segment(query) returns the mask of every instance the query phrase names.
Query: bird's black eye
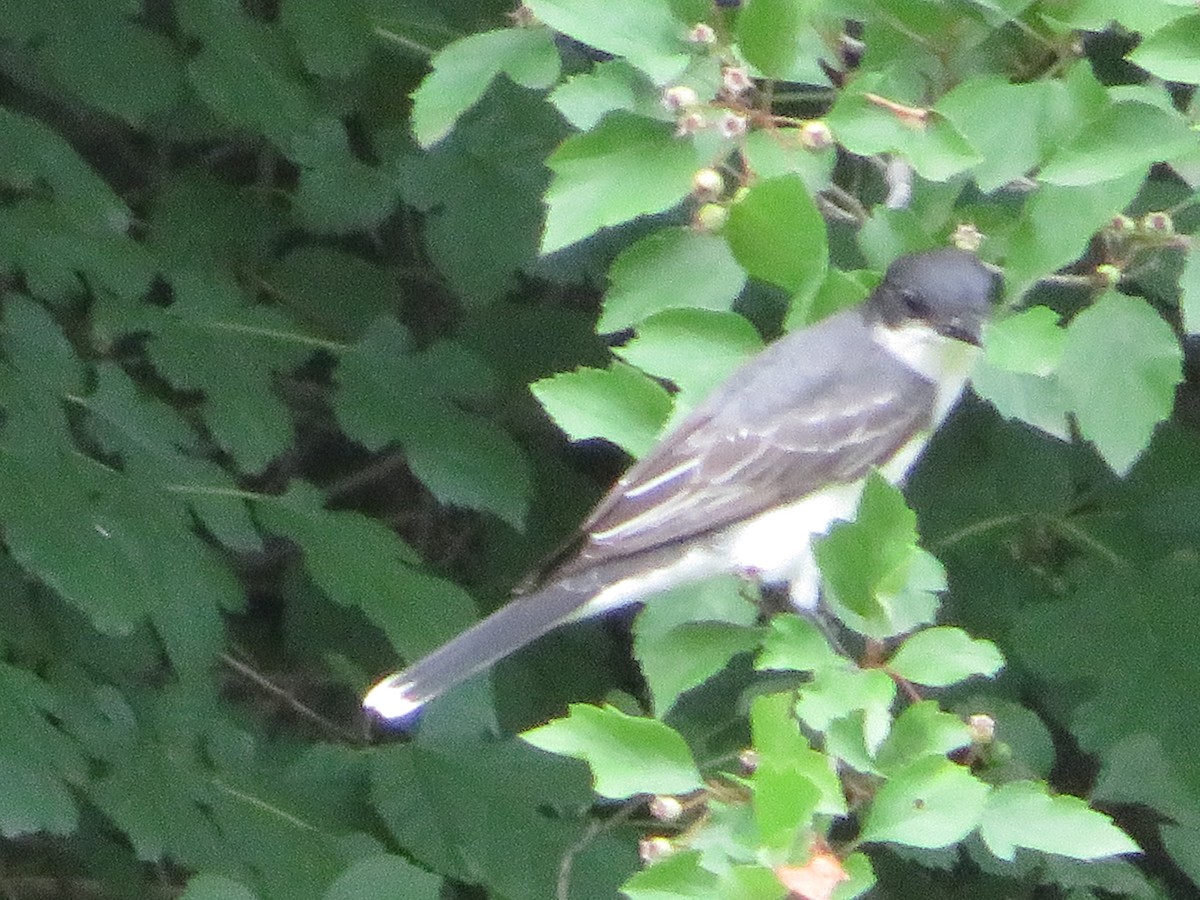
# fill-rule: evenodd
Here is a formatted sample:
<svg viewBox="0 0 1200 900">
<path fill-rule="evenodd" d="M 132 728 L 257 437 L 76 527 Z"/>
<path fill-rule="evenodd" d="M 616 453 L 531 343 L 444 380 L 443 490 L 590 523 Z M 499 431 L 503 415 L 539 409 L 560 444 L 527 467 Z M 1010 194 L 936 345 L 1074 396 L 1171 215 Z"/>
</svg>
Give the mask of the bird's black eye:
<svg viewBox="0 0 1200 900">
<path fill-rule="evenodd" d="M 925 319 L 929 317 L 931 309 L 928 303 L 924 297 L 918 292 L 908 289 L 901 289 L 898 294 L 908 313 L 915 318 L 920 318 Z"/>
</svg>

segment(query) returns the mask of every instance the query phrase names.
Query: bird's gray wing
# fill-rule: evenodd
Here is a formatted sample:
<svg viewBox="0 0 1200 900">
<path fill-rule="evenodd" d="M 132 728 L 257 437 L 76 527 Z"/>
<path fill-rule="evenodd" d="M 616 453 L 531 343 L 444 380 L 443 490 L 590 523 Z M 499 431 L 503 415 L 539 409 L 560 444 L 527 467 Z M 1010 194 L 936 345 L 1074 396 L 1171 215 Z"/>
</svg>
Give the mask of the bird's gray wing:
<svg viewBox="0 0 1200 900">
<path fill-rule="evenodd" d="M 728 387 L 699 407 L 619 480 L 581 527 L 576 554 L 546 574 L 559 575 L 682 540 L 734 524 L 829 485 L 853 482 L 887 461 L 930 424 L 935 387 L 889 355 L 857 329 L 843 334 L 834 329 L 837 342 L 804 338 L 789 347 L 780 342 L 736 375 Z M 836 357 L 805 361 L 796 354 L 840 347 Z"/>
</svg>

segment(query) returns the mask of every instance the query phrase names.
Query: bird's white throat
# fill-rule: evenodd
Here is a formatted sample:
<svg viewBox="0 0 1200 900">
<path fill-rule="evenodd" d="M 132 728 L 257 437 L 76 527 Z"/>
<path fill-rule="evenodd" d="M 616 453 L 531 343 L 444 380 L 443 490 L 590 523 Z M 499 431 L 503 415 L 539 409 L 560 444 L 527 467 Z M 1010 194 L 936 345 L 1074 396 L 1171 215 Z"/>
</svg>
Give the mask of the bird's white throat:
<svg viewBox="0 0 1200 900">
<path fill-rule="evenodd" d="M 872 339 L 903 364 L 935 385 L 936 395 L 932 419 L 932 429 L 937 427 L 958 399 L 979 355 L 979 348 L 967 342 L 943 335 L 924 323 L 912 322 L 896 327 L 891 327 L 877 322 L 872 329 Z"/>
</svg>

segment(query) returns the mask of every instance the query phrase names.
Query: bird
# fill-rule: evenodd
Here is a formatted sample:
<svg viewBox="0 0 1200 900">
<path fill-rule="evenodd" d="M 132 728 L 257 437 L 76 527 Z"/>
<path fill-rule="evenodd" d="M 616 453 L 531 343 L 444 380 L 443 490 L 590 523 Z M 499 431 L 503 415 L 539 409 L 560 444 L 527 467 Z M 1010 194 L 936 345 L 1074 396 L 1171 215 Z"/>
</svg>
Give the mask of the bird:
<svg viewBox="0 0 1200 900">
<path fill-rule="evenodd" d="M 838 520 L 853 520 L 866 479 L 876 470 L 892 484 L 901 484 L 934 432 L 964 391 L 998 287 L 997 274 L 968 250 L 944 247 L 898 257 L 864 302 L 781 337 L 738 368 L 621 477 L 581 525 L 572 541 L 510 602 L 404 670 L 380 680 L 361 701 L 370 716 L 392 722 L 409 722 L 431 700 L 563 623 L 647 600 L 658 592 L 720 574 L 734 574 L 765 586 L 786 585 L 792 605 L 802 612 L 816 612 L 820 598 L 820 578 L 812 544 Z"/>
</svg>

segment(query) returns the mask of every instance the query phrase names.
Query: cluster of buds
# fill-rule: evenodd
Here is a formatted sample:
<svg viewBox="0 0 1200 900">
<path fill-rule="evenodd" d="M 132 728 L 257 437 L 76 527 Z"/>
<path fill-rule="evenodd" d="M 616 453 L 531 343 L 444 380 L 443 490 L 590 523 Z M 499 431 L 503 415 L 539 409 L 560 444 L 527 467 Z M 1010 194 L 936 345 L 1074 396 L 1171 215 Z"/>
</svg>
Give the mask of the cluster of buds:
<svg viewBox="0 0 1200 900">
<path fill-rule="evenodd" d="M 661 98 L 662 106 L 676 115 L 676 136 L 681 137 L 693 134 L 707 127 L 708 122 L 695 90 L 685 85 L 675 85 L 664 90 Z"/>
<path fill-rule="evenodd" d="M 708 127 L 711 123 L 706 113 L 708 109 L 707 105 L 702 105 L 694 89 L 685 85 L 675 85 L 664 90 L 661 98 L 662 106 L 676 115 L 676 135 L 682 137 L 694 134 Z M 742 137 L 750 129 L 747 117 L 730 110 L 723 110 L 715 123 L 721 135 L 728 140 Z"/>
<path fill-rule="evenodd" d="M 694 134 L 714 124 L 722 136 L 729 140 L 739 138 L 748 132 L 749 124 L 746 116 L 727 110 L 721 113 L 715 122 L 709 119 L 713 111 L 709 100 L 714 99 L 736 103 L 755 86 L 745 67 L 726 65 L 721 68 L 722 82 L 715 98 L 711 98 L 702 104 L 694 89 L 684 85 L 670 86 L 662 93 L 662 105 L 676 116 L 676 136 L 684 137 Z M 719 39 L 714 28 L 706 22 L 698 22 L 689 30 L 687 38 L 689 42 L 700 47 L 713 47 Z"/>
<path fill-rule="evenodd" d="M 1170 237 L 1174 235 L 1174 229 L 1173 220 L 1169 212 L 1163 211 L 1148 212 L 1137 220 L 1122 214 L 1118 214 L 1111 219 L 1108 226 L 1108 232 L 1120 237 L 1128 237 L 1140 234 L 1141 235 Z"/>
<path fill-rule="evenodd" d="M 1144 251 L 1188 246 L 1188 238 L 1176 235 L 1173 219 L 1169 211 L 1151 211 L 1136 219 L 1123 214 L 1114 215 L 1102 233 L 1105 248 L 1104 255 L 1107 261 L 1096 267 L 1093 276 L 1101 287 L 1115 286 L 1138 253 Z"/>
<path fill-rule="evenodd" d="M 648 805 L 648 811 L 651 817 L 657 821 L 669 826 L 675 826 L 683 817 L 686 811 L 684 803 L 679 798 L 669 795 L 657 795 L 651 799 Z M 673 854 L 677 848 L 675 842 L 669 837 L 661 835 L 654 835 L 643 838 L 639 843 L 639 855 L 644 863 L 651 864 Z"/>
</svg>

